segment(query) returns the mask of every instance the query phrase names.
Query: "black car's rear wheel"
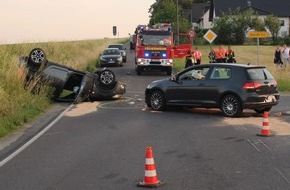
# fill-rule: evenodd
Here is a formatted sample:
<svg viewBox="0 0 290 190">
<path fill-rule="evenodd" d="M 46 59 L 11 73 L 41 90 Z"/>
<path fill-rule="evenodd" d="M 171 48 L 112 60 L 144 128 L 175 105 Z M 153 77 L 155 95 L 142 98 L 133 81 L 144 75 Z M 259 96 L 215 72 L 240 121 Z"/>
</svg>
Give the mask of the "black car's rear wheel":
<svg viewBox="0 0 290 190">
<path fill-rule="evenodd" d="M 221 104 L 221 109 L 224 115 L 228 117 L 237 117 L 241 116 L 243 110 L 242 109 L 240 101 L 236 96 L 232 95 L 227 95 L 222 99 Z"/>
<path fill-rule="evenodd" d="M 46 62 L 46 55 L 44 51 L 42 49 L 38 48 L 33 48 L 35 49 L 32 49 L 29 55 L 29 60 L 32 64 L 37 65 L 41 65 L 41 64 Z"/>
<path fill-rule="evenodd" d="M 166 109 L 166 101 L 164 95 L 160 90 L 155 90 L 157 91 L 154 91 L 150 94 L 150 106 L 147 106 L 149 107 L 151 106 L 152 109 L 157 111 L 161 111 Z"/>
<path fill-rule="evenodd" d="M 262 108 L 258 108 L 254 109 L 255 112 L 261 114 L 259 113 L 264 113 L 266 110 L 266 112 L 270 111 L 272 107 L 270 106 L 271 107 Z"/>
</svg>

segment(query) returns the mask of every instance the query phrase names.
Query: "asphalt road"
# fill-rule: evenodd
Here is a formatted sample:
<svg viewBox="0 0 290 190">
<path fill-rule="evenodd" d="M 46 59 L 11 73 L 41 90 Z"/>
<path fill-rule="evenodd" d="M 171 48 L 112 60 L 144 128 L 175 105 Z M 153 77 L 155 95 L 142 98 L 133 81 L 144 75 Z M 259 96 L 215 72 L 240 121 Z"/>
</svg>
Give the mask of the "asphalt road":
<svg viewBox="0 0 290 190">
<path fill-rule="evenodd" d="M 153 112 L 144 105 L 144 89 L 152 80 L 167 77 L 165 73 L 151 72 L 138 77 L 134 71 L 133 58 L 130 54 L 128 61 L 123 68 L 113 68 L 118 78 L 127 84 L 127 94 L 121 99 L 116 101 L 94 102 L 85 102 L 74 106 L 66 112 L 54 125 L 41 136 L 12 159 L 0 167 L 0 189 L 11 190 L 72 189 L 96 189 L 100 190 L 141 189 L 135 185 L 144 178 L 145 150 L 147 146 L 152 146 L 158 178 L 167 184 L 159 189 L 173 190 L 203 189 L 267 190 L 279 189 L 284 190 L 290 188 L 290 167 L 289 163 L 290 153 L 290 134 L 289 117 L 286 113 L 290 103 L 288 96 L 283 96 L 279 105 L 270 112 L 270 127 L 274 136 L 266 138 L 256 136 L 262 124 L 262 116 L 245 109 L 243 118 L 224 118 L 219 110 L 203 109 L 171 109 L 165 112 Z M 58 113 L 68 105 L 63 105 L 57 110 L 51 112 Z M 7 156 L 7 149 L 3 149 Z M 52 114 L 54 119 L 57 114 Z"/>
</svg>

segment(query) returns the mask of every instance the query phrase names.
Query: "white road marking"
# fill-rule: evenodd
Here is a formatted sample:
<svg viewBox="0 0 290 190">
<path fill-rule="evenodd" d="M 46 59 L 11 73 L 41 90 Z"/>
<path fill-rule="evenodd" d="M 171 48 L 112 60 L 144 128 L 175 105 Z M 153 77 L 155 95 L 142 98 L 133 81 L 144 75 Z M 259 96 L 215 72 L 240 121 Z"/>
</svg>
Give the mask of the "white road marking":
<svg viewBox="0 0 290 190">
<path fill-rule="evenodd" d="M 0 163 L 0 169 L 3 166 L 19 154 L 28 147 L 40 137 L 47 131 L 56 123 L 63 117 L 65 113 L 69 111 L 74 105 L 75 104 L 71 104 L 68 108 L 63 111 L 60 115 L 47 126 L 41 131 L 37 134 L 31 139 L 15 151 L 3 160 Z"/>
<path fill-rule="evenodd" d="M 272 151 L 271 148 L 266 145 L 262 140 L 258 139 L 258 141 L 262 143 L 268 150 Z"/>
<path fill-rule="evenodd" d="M 261 152 L 260 149 L 257 148 L 253 142 L 252 142 L 248 139 L 246 140 L 259 152 Z"/>
<path fill-rule="evenodd" d="M 275 170 L 281 175 L 284 180 L 285 178 L 285 180 L 289 185 L 290 182 L 289 181 L 277 167 L 275 167 Z"/>
</svg>

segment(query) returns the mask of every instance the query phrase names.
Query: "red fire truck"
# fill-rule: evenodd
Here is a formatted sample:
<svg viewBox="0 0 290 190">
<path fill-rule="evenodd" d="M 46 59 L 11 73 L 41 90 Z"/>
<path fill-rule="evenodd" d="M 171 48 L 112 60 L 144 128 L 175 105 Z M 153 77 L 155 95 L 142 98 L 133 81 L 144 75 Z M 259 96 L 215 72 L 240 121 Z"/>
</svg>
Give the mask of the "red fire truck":
<svg viewBox="0 0 290 190">
<path fill-rule="evenodd" d="M 148 70 L 158 70 L 167 72 L 167 75 L 171 75 L 172 71 L 173 63 L 174 58 L 183 58 L 187 53 L 187 52 L 191 50 L 192 35 L 188 34 L 183 34 L 182 36 L 187 38 L 187 40 L 183 40 L 183 44 L 181 43 L 176 46 L 174 38 L 176 38 L 171 29 L 171 24 L 166 23 L 162 23 L 150 28 L 145 25 L 138 25 L 135 32 L 136 36 L 135 63 L 135 70 L 139 76 L 143 71 Z"/>
</svg>

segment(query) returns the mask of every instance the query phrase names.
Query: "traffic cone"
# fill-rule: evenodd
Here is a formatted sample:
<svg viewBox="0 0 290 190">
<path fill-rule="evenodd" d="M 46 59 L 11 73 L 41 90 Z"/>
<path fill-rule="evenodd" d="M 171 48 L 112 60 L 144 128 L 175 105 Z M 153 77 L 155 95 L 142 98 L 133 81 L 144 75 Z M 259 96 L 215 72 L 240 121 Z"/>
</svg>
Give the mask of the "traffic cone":
<svg viewBox="0 0 290 190">
<path fill-rule="evenodd" d="M 163 181 L 158 180 L 155 163 L 154 162 L 153 154 L 152 149 L 151 147 L 147 147 L 146 150 L 145 170 L 145 176 L 143 181 L 139 182 L 137 186 L 142 187 L 149 187 L 151 188 L 158 187 L 165 184 L 165 182 Z"/>
<path fill-rule="evenodd" d="M 263 117 L 262 127 L 261 130 L 261 134 L 257 134 L 258 136 L 267 137 L 272 136 L 270 130 L 269 122 L 268 117 L 268 113 L 269 112 L 265 111 Z"/>
</svg>

